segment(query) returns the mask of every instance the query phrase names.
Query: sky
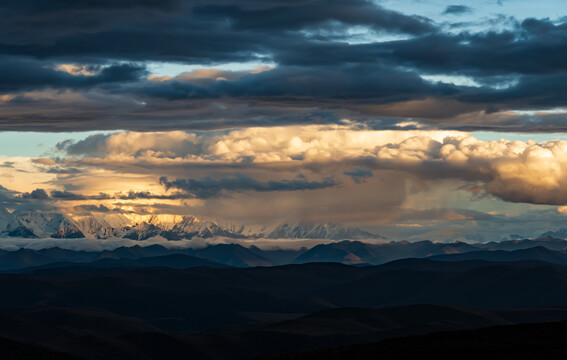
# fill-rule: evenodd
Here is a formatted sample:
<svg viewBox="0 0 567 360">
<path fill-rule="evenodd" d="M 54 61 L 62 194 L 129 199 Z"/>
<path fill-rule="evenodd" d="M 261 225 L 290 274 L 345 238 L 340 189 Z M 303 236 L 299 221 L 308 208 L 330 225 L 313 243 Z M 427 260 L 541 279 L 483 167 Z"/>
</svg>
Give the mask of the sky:
<svg viewBox="0 0 567 360">
<path fill-rule="evenodd" d="M 0 162 L 0 207 L 12 212 L 32 211 L 59 212 L 72 216 L 109 213 L 191 215 L 252 225 L 271 225 L 287 221 L 330 222 L 361 227 L 395 240 L 496 241 L 518 234 L 526 238 L 563 227 L 567 217 L 567 2 L 558 0 L 443 1 L 297 0 L 82 0 L 4 0 L 0 5 Z"/>
</svg>

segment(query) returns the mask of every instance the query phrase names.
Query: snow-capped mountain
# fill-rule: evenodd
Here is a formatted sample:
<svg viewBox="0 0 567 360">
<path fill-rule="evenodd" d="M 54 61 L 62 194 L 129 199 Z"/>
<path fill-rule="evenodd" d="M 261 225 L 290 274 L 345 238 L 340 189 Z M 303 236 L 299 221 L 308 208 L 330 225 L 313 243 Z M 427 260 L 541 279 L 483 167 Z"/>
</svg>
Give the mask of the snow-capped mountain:
<svg viewBox="0 0 567 360">
<path fill-rule="evenodd" d="M 318 224 L 305 222 L 285 223 L 271 227 L 248 227 L 238 224 L 205 220 L 192 216 L 164 215 L 140 216 L 116 214 L 97 214 L 74 217 L 58 213 L 50 212 L 28 211 L 17 214 L 11 214 L 4 210 L 0 213 L 0 232 L 3 236 L 24 237 L 82 238 L 103 239 L 119 237 L 137 240 L 145 240 L 156 236 L 160 236 L 168 240 L 190 239 L 195 237 L 202 238 L 222 237 L 235 238 L 282 238 L 323 239 L 337 240 L 348 239 L 376 239 L 384 237 L 353 227 L 349 227 L 331 223 Z"/>
<path fill-rule="evenodd" d="M 30 237 L 43 237 L 66 238 L 81 238 L 85 236 L 82 233 L 77 227 L 75 222 L 70 218 L 60 213 L 32 211 L 25 211 L 14 216 L 17 223 L 18 227 L 9 232 L 9 236 Z"/>
<path fill-rule="evenodd" d="M 13 231 L 14 229 L 18 227 L 18 224 L 14 217 L 11 213 L 4 209 L 0 208 L 0 233 Z"/>
<path fill-rule="evenodd" d="M 318 224 L 314 223 L 298 222 L 300 223 L 293 224 L 285 223 L 277 226 L 270 232 L 264 235 L 267 238 L 293 238 L 316 239 L 329 239 L 333 240 L 354 239 L 383 239 L 384 237 L 363 230 L 355 227 L 345 226 L 333 223 L 328 223 Z"/>
<path fill-rule="evenodd" d="M 93 214 L 94 215 L 75 217 L 73 220 L 80 231 L 88 238 L 93 238 L 104 239 L 114 237 L 122 237 L 126 228 L 131 225 L 131 221 L 123 215 L 119 214 L 111 214 L 107 215 Z"/>
<path fill-rule="evenodd" d="M 539 238 L 545 238 L 550 237 L 558 239 L 567 239 L 567 228 L 565 227 L 561 228 L 556 231 L 549 231 L 544 233 L 539 236 Z"/>
<path fill-rule="evenodd" d="M 241 238 L 248 237 L 242 234 L 244 226 L 237 226 L 233 225 L 223 226 L 211 221 L 204 221 L 192 216 L 153 215 L 149 217 L 137 217 L 132 219 L 133 223 L 124 233 L 123 237 L 138 240 L 145 240 L 154 236 L 161 236 L 169 240 L 173 240 L 190 239 L 194 237 L 205 238 L 209 238 L 219 236 L 233 238 Z"/>
</svg>

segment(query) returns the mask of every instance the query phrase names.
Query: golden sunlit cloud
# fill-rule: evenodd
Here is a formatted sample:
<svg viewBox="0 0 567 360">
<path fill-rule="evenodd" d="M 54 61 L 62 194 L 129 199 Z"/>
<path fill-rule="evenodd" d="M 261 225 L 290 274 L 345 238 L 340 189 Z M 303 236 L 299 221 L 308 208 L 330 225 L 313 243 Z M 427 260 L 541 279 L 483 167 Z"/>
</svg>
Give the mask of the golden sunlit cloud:
<svg viewBox="0 0 567 360">
<path fill-rule="evenodd" d="M 92 76 L 96 75 L 96 73 L 90 70 L 85 66 L 83 66 L 72 64 L 61 64 L 56 67 L 57 70 L 65 72 L 72 75 Z"/>
</svg>

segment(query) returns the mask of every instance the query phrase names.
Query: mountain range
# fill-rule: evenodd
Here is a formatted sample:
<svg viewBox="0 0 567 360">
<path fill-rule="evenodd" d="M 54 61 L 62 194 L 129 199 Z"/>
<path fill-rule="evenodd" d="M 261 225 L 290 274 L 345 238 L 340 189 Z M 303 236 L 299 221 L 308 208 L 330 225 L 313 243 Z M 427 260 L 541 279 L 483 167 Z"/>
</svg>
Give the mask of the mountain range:
<svg viewBox="0 0 567 360">
<path fill-rule="evenodd" d="M 434 243 L 430 241 L 411 242 L 393 242 L 378 244 L 356 241 L 342 241 L 316 245 L 310 248 L 292 249 L 264 249 L 254 246 L 247 247 L 237 244 L 213 244 L 198 248 L 167 248 L 161 245 L 119 247 L 112 250 L 94 251 L 82 251 L 63 249 L 58 247 L 35 250 L 23 248 L 10 251 L 0 249 L 0 271 L 54 271 L 52 269 L 59 271 L 75 271 L 80 268 L 84 269 L 165 267 L 179 269 L 203 266 L 214 267 L 250 267 L 313 263 L 338 263 L 361 266 L 378 265 L 397 260 L 412 258 L 430 259 L 443 262 L 484 261 L 496 262 L 527 261 L 545 262 L 554 264 L 567 265 L 567 254 L 564 250 L 567 245 L 567 241 L 558 239 L 538 239 L 502 243 L 496 248 L 489 243 L 472 245 L 464 243 Z"/>
<path fill-rule="evenodd" d="M 250 227 L 223 221 L 217 222 L 202 219 L 192 216 L 160 215 L 144 216 L 128 216 L 121 214 L 95 214 L 71 217 L 62 213 L 34 211 L 25 211 L 17 213 L 11 213 L 4 209 L 0 209 L 0 236 L 30 238 L 87 238 L 94 239 L 125 238 L 139 241 L 159 236 L 169 240 L 191 239 L 195 237 L 206 239 L 214 237 L 239 238 L 269 238 L 273 239 L 286 238 L 342 240 L 347 239 L 385 239 L 381 236 L 358 228 L 332 223 L 286 222 L 274 226 Z"/>
</svg>

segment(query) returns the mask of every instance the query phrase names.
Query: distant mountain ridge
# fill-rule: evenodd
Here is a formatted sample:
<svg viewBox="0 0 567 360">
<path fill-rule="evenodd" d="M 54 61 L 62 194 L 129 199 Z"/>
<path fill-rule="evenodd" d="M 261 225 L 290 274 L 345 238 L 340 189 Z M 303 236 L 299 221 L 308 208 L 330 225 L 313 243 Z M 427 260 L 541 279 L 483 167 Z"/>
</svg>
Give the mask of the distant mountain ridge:
<svg viewBox="0 0 567 360">
<path fill-rule="evenodd" d="M 380 264 L 394 260 L 406 258 L 422 258 L 435 255 L 459 253 L 478 250 L 479 248 L 469 244 L 460 242 L 452 243 L 434 243 L 430 241 L 411 242 L 392 242 L 380 244 L 372 244 L 355 241 L 343 241 L 329 244 L 319 244 L 302 254 L 292 262 L 297 263 L 320 262 L 337 262 L 349 264 Z"/>
<path fill-rule="evenodd" d="M 503 250 L 485 250 L 473 251 L 455 254 L 450 254 L 438 255 L 430 257 L 431 260 L 452 261 L 481 260 L 495 262 L 503 262 L 524 261 L 528 260 L 541 261 L 556 264 L 567 265 L 567 254 L 563 252 L 552 250 L 540 245 L 531 248 L 514 250 L 509 251 Z"/>
<path fill-rule="evenodd" d="M 358 228 L 332 223 L 310 223 L 306 222 L 284 223 L 271 227 L 256 228 L 227 222 L 216 222 L 203 220 L 193 216 L 158 215 L 148 216 L 130 217 L 120 214 L 96 214 L 74 217 L 52 212 L 26 211 L 16 214 L 10 213 L 4 209 L 0 209 L 0 235 L 6 237 L 41 238 L 49 237 L 56 238 L 89 238 L 93 239 L 124 238 L 141 241 L 154 237 L 160 236 L 168 240 L 176 240 L 189 239 L 196 237 L 205 239 L 214 237 L 241 238 L 295 238 L 337 240 L 349 239 L 353 240 L 366 239 L 385 239 L 381 236 Z"/>
<path fill-rule="evenodd" d="M 190 248 L 175 248 L 169 249 L 160 245 L 120 247 L 113 250 L 95 251 L 77 251 L 58 248 L 50 248 L 38 250 L 22 249 L 11 251 L 0 250 L 0 271 L 9 271 L 28 268 L 33 271 L 43 268 L 76 268 L 80 267 L 93 268 L 106 267 L 110 268 L 137 267 L 154 267 L 187 268 L 199 266 L 216 267 L 240 267 L 271 266 L 277 264 L 277 262 L 269 260 L 260 253 L 237 244 L 219 244 L 196 249 Z"/>
<path fill-rule="evenodd" d="M 285 249 L 262 249 L 255 246 L 246 247 L 238 244 L 219 244 L 196 248 L 169 248 L 159 245 L 119 247 L 112 250 L 94 251 L 80 251 L 63 249 L 58 247 L 35 250 L 22 248 L 14 251 L 0 250 L 0 271 L 9 271 L 28 268 L 41 267 L 46 265 L 64 268 L 98 267 L 102 264 L 111 267 L 150 267 L 155 266 L 172 267 L 174 263 L 168 264 L 165 259 L 169 256 L 176 261 L 177 267 L 209 266 L 249 267 L 312 263 L 337 263 L 361 266 L 389 264 L 395 267 L 395 261 L 423 260 L 428 259 L 440 262 L 478 261 L 483 262 L 513 262 L 524 261 L 563 265 L 567 265 L 567 252 L 552 249 L 567 246 L 567 240 L 548 241 L 549 248 L 541 244 L 546 242 L 528 240 L 517 243 L 518 249 L 505 250 L 490 248 L 485 244 L 472 245 L 464 243 L 434 243 L 430 241 L 412 242 L 394 242 L 375 244 L 364 242 L 347 240 L 316 245 L 309 249 L 305 248 L 293 250 Z M 158 258 L 154 261 L 127 261 L 123 264 L 110 261 L 96 263 L 102 260 L 138 260 L 145 258 Z M 177 259 L 172 255 L 183 255 Z M 504 244 L 509 247 L 514 244 Z"/>
</svg>

